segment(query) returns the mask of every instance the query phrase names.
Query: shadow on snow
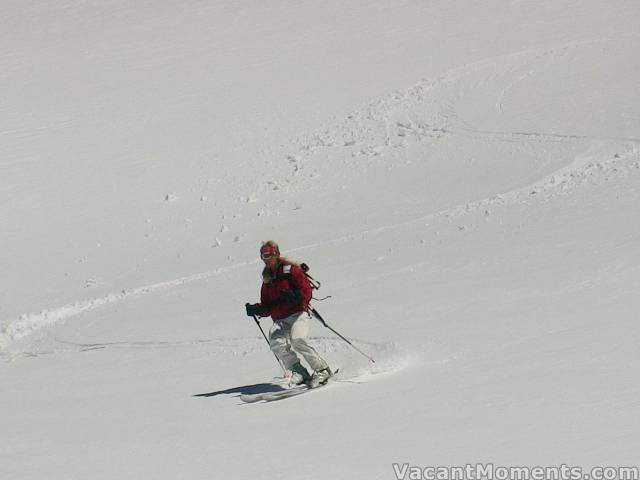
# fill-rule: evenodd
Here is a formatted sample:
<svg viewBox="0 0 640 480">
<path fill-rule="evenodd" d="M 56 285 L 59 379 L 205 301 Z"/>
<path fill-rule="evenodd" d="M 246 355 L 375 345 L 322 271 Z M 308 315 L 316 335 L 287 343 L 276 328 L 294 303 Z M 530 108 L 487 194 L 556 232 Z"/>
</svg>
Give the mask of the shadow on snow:
<svg viewBox="0 0 640 480">
<path fill-rule="evenodd" d="M 248 395 L 271 392 L 276 392 L 286 390 L 283 387 L 269 383 L 260 383 L 256 384 L 241 386 L 207 393 L 195 394 L 194 397 L 211 397 L 224 394 L 229 394 Z"/>
</svg>

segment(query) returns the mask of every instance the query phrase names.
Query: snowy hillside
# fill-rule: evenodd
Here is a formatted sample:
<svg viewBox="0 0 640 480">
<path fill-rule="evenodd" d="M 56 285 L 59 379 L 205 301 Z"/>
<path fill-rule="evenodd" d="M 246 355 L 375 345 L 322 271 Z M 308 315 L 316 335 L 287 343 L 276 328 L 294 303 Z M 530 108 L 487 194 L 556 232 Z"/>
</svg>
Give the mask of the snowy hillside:
<svg viewBox="0 0 640 480">
<path fill-rule="evenodd" d="M 461 466 L 478 462 L 509 466 L 638 466 L 640 303 L 640 6 L 632 1 L 384 1 L 321 2 L 93 1 L 41 2 L 6 0 L 0 4 L 0 224 L 2 231 L 0 302 L 0 479 L 228 478 L 397 479 L 393 465 Z M 374 366 L 320 324 L 313 323 L 312 342 L 340 374 L 327 388 L 278 402 L 243 404 L 238 395 L 263 391 L 281 371 L 243 304 L 259 300 L 261 264 L 257 248 L 264 239 L 276 239 L 288 257 L 306 262 L 323 285 L 317 296 L 332 298 L 314 304 L 329 323 L 377 361 Z"/>
</svg>

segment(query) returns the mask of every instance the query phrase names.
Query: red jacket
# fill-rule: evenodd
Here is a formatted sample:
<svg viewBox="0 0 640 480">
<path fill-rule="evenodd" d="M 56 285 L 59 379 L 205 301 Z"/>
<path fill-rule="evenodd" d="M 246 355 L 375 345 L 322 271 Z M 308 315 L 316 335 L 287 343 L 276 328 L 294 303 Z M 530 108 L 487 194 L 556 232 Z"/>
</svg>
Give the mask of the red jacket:
<svg viewBox="0 0 640 480">
<path fill-rule="evenodd" d="M 312 288 L 308 279 L 302 270 L 298 267 L 291 265 L 280 265 L 275 277 L 270 283 L 263 283 L 261 289 L 260 316 L 264 317 L 271 316 L 274 321 L 283 319 L 295 313 L 306 311 L 312 296 Z M 291 301 L 291 297 L 296 297 L 292 300 Z"/>
</svg>

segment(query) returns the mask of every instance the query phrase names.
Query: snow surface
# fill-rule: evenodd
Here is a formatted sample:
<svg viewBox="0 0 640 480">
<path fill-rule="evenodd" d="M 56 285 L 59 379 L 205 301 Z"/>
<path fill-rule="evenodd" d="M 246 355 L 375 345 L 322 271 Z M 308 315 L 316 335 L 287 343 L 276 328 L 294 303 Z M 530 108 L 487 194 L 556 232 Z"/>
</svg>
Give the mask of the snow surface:
<svg viewBox="0 0 640 480">
<path fill-rule="evenodd" d="M 255 2 L 79 0 L 56 2 L 4 0 L 0 5 L 0 224 L 2 228 L 0 307 L 0 479 L 228 478 L 395 479 L 392 463 L 426 466 L 494 462 L 500 465 L 630 465 L 640 463 L 639 313 L 640 309 L 640 8 L 636 1 L 396 1 Z M 311 333 L 318 348 L 341 373 L 341 381 L 318 392 L 268 404 L 241 405 L 239 394 L 256 392 L 281 373 L 243 304 L 257 299 L 260 280 L 259 243 L 272 237 L 290 257 L 307 262 L 331 299 L 316 305 L 329 323 L 378 360 L 374 367 L 318 323 Z"/>
</svg>

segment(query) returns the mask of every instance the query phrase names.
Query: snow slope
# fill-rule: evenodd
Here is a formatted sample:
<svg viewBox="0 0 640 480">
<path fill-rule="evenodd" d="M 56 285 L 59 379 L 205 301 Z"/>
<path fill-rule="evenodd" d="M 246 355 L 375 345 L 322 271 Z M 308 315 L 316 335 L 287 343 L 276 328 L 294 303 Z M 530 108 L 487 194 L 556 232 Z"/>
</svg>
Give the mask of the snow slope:
<svg viewBox="0 0 640 480">
<path fill-rule="evenodd" d="M 505 465 L 638 465 L 638 320 L 640 279 L 640 113 L 639 7 L 633 2 L 562 1 L 422 2 L 201 2 L 7 2 L 0 4 L 0 84 L 0 222 L 3 234 L 0 316 L 1 431 L 0 478 L 394 478 L 393 462 L 424 466 L 492 462 Z M 308 262 L 329 300 L 315 304 L 329 323 L 378 360 L 374 367 L 318 323 L 312 333 L 316 346 L 341 373 L 341 380 L 325 390 L 270 404 L 241 405 L 238 394 L 260 391 L 280 371 L 252 320 L 244 316 L 243 303 L 257 299 L 259 283 L 258 245 L 269 237 L 279 241 L 287 256 Z"/>
</svg>

